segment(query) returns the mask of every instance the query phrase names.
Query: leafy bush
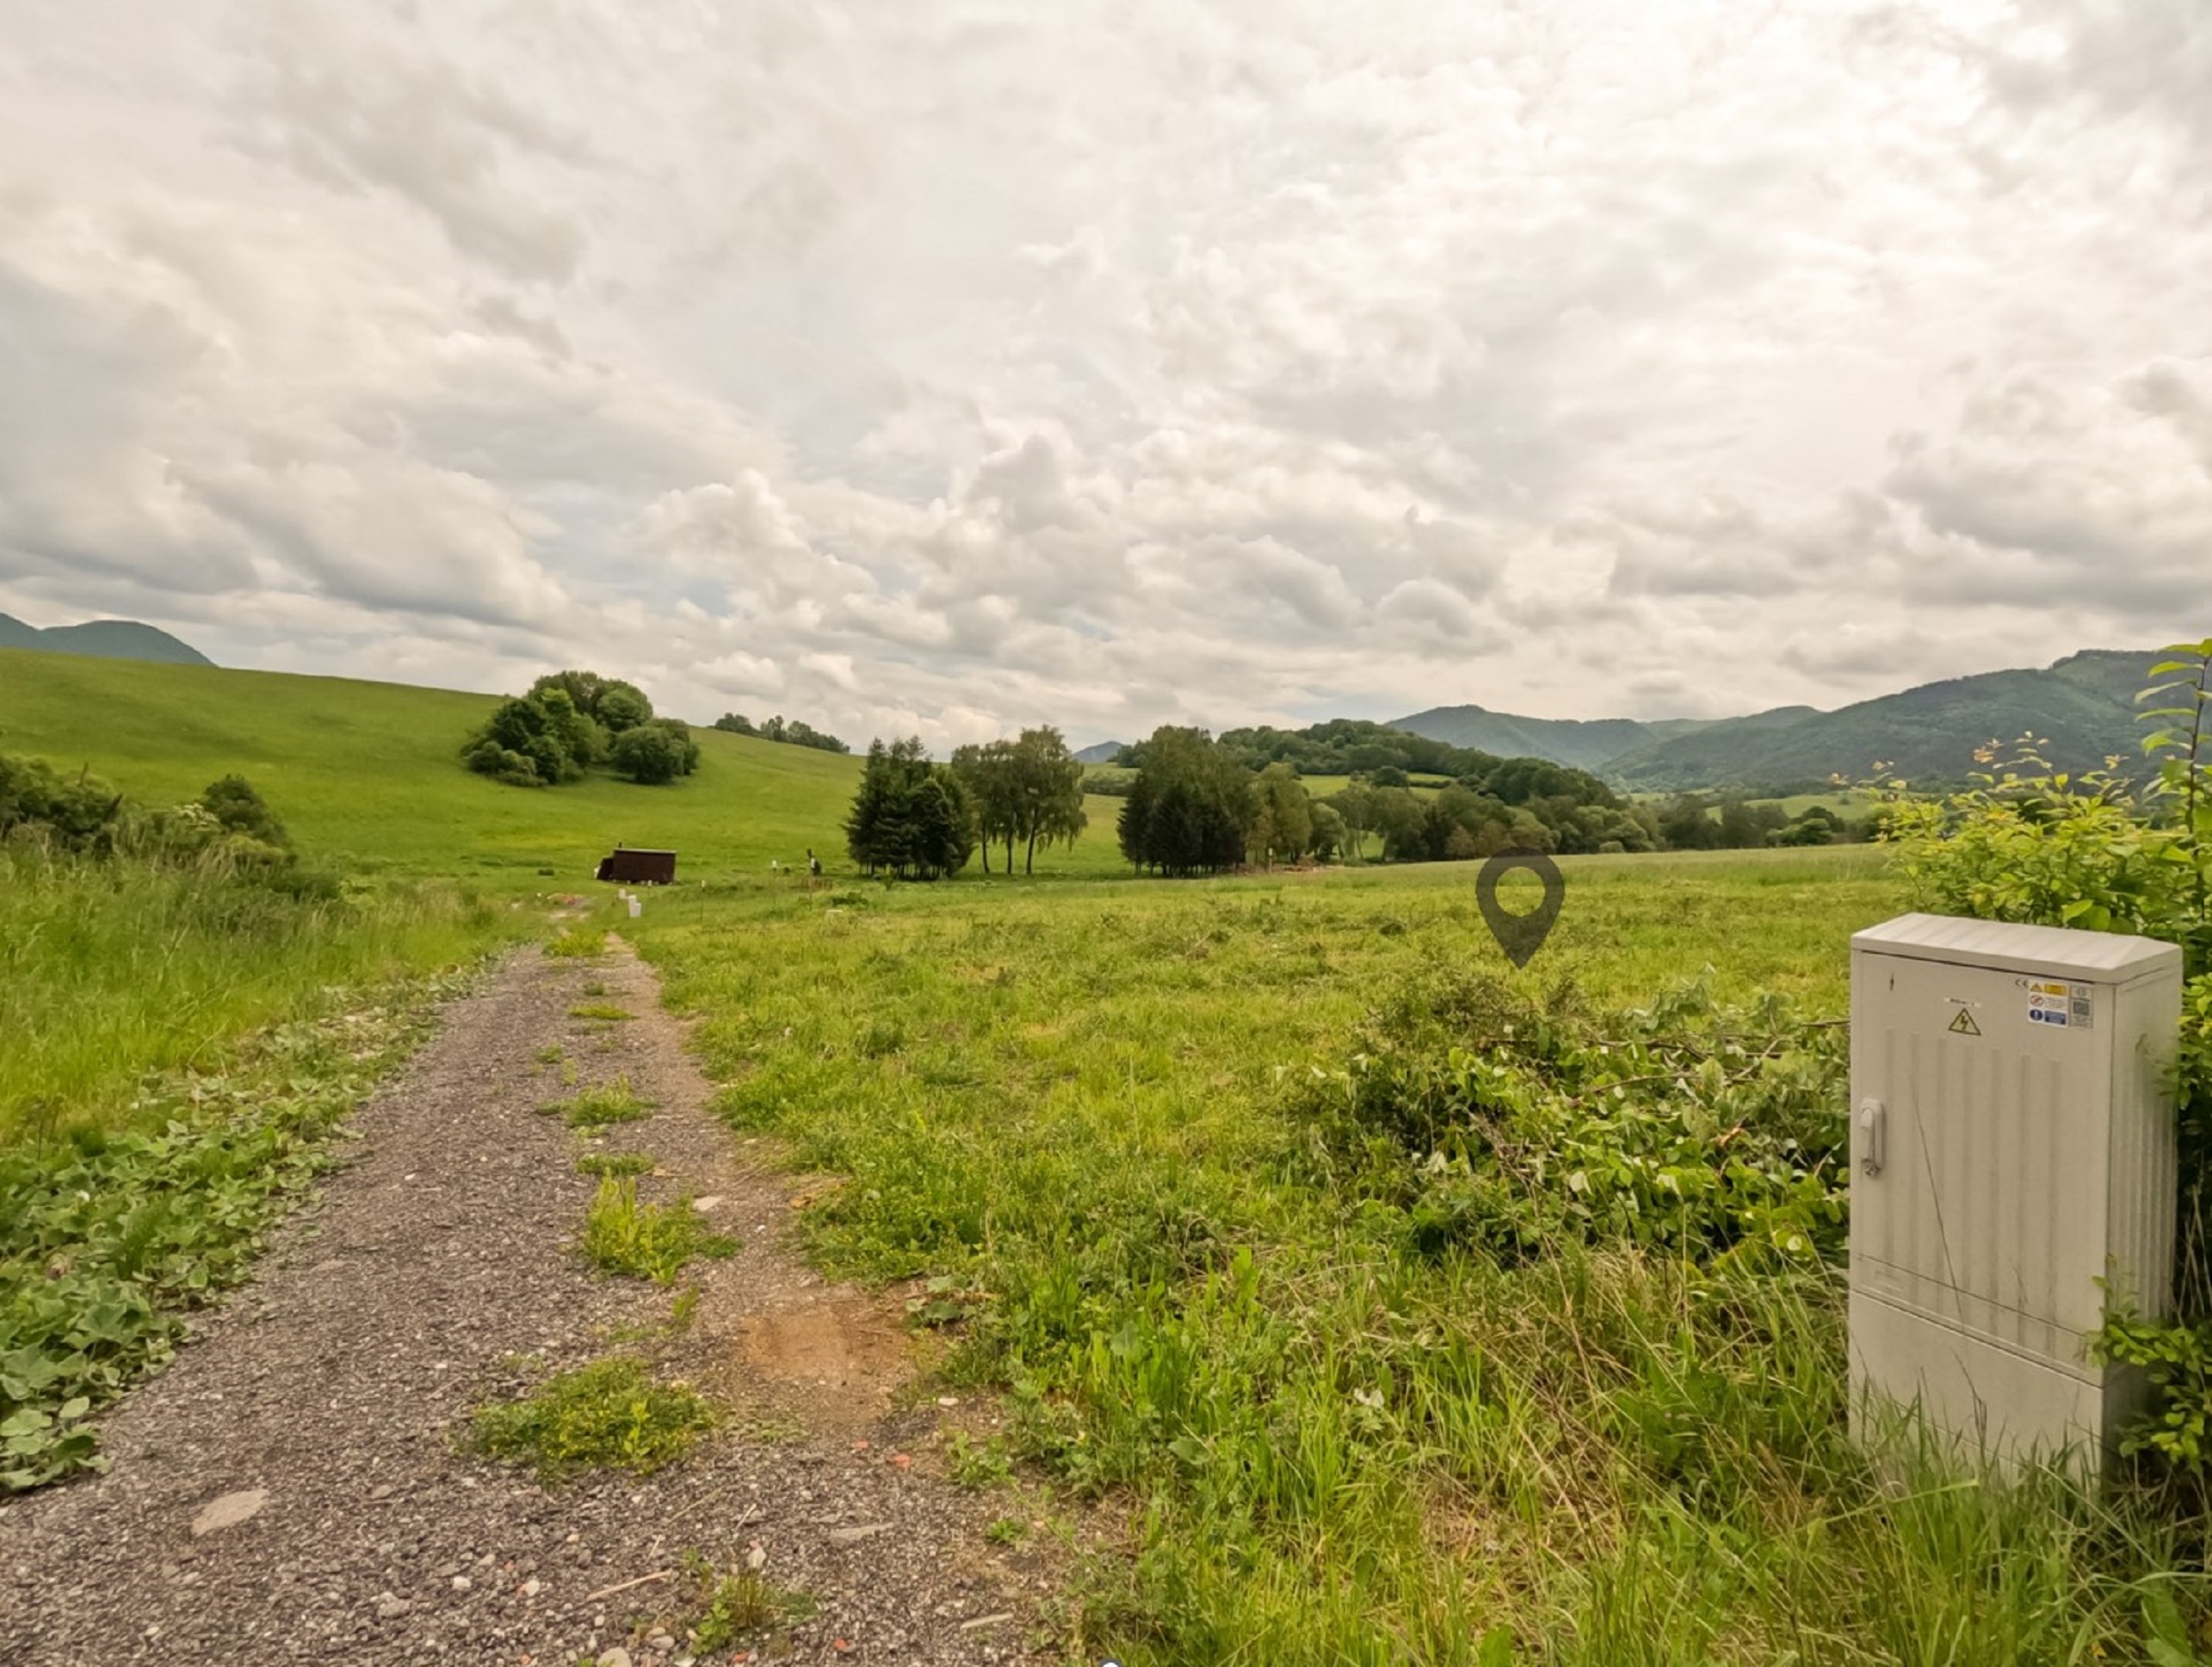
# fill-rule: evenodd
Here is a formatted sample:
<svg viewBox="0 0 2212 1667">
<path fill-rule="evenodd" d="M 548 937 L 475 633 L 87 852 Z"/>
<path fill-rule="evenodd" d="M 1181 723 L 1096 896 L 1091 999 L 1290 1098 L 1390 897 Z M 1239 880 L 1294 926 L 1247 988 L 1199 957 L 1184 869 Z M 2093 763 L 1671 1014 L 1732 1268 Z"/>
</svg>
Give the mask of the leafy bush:
<svg viewBox="0 0 2212 1667">
<path fill-rule="evenodd" d="M 512 786 L 550 787 L 582 780 L 594 767 L 611 762 L 619 773 L 640 781 L 665 781 L 695 769 L 699 754 L 687 726 L 674 719 L 655 718 L 649 700 L 633 685 L 587 671 L 572 670 L 541 677 L 526 695 L 503 701 L 483 726 L 465 741 L 460 751 L 466 768 Z"/>
<path fill-rule="evenodd" d="M 543 1480 L 554 1481 L 591 1468 L 619 1469 L 644 1475 L 679 1460 L 716 1420 L 709 1404 L 686 1386 L 660 1384 L 634 1359 L 618 1356 L 554 1377 L 524 1400 L 478 1410 L 471 1427 L 467 1445 L 483 1456 L 532 1464 Z"/>
<path fill-rule="evenodd" d="M 42 760 L 0 756 L 0 841 L 12 837 L 35 841 L 66 852 L 100 854 L 112 850 L 124 832 L 126 800 L 105 782 L 82 771 L 73 778 L 65 778 Z"/>
<path fill-rule="evenodd" d="M 664 785 L 695 772 L 701 757 L 700 748 L 680 720 L 657 718 L 637 724 L 615 737 L 608 753 L 614 771 L 634 781 L 647 785 Z"/>
<path fill-rule="evenodd" d="M 1565 1243 L 1625 1242 L 1663 1248 L 1703 1262 L 1752 1257 L 1801 1264 L 1840 1256 L 1846 1237 L 1847 1049 L 1841 1026 L 1802 1020 L 1778 996 L 1740 1011 L 1718 1006 L 1701 980 L 1670 994 L 1649 1008 L 1601 1016 L 1586 1010 L 1570 988 L 1540 1006 L 1497 979 L 1463 974 L 1438 979 L 1402 995 L 1364 1028 L 1345 1068 L 1311 1079 L 1303 1100 L 1379 1198 L 1403 1210 L 1407 1238 L 1424 1255 L 1471 1246 L 1507 1264 L 1551 1255 Z"/>
</svg>

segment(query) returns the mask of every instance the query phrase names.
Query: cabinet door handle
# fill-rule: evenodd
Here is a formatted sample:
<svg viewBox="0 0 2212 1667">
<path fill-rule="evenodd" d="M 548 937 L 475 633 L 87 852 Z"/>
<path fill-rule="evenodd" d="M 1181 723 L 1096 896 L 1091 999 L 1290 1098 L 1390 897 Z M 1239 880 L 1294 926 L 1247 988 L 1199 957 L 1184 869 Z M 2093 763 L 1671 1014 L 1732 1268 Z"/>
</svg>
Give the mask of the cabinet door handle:
<svg viewBox="0 0 2212 1667">
<path fill-rule="evenodd" d="M 1860 1172 L 1870 1178 L 1881 1174 L 1886 1160 L 1886 1109 L 1879 1099 L 1869 1098 L 1861 1102 L 1858 1112 Z"/>
</svg>

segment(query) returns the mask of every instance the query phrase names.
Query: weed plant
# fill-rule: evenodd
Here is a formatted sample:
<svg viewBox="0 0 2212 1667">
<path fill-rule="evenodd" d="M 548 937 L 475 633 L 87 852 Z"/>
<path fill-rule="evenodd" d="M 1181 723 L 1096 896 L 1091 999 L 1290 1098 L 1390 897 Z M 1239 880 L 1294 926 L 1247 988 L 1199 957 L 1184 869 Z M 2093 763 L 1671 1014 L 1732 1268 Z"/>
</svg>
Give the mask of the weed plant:
<svg viewBox="0 0 2212 1667">
<path fill-rule="evenodd" d="M 630 1010 L 611 1003 L 595 1003 L 577 1005 L 569 1009 L 569 1017 L 579 1019 L 615 1023 L 634 1019 L 637 1016 Z"/>
<path fill-rule="evenodd" d="M 750 1569 L 723 1575 L 705 1558 L 693 1552 L 685 1558 L 686 1572 L 694 1587 L 696 1613 L 686 1626 L 691 1649 L 710 1655 L 755 1640 L 773 1629 L 811 1617 L 818 1606 L 809 1594 L 781 1588 Z"/>
<path fill-rule="evenodd" d="M 657 1471 L 682 1457 L 715 1420 L 710 1406 L 686 1386 L 659 1383 L 636 1359 L 617 1356 L 555 1377 L 520 1401 L 479 1409 L 472 1419 L 466 1444 L 483 1456 L 531 1465 L 544 1481 L 556 1481 L 588 1469 L 618 1469 L 641 1474 Z"/>
<path fill-rule="evenodd" d="M 707 1232 L 687 1198 L 667 1206 L 639 1203 L 635 1180 L 611 1175 L 603 1180 L 589 1210 L 580 1248 L 585 1258 L 602 1271 L 672 1284 L 681 1269 L 695 1256 L 719 1257 L 735 1254 L 735 1241 Z"/>
</svg>

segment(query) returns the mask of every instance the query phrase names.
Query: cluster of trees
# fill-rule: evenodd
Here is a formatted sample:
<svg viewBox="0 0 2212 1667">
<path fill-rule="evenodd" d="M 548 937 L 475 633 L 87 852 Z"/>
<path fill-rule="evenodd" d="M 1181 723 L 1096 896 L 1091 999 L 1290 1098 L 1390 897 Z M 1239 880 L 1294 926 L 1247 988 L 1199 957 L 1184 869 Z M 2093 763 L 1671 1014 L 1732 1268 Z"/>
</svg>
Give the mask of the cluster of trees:
<svg viewBox="0 0 2212 1667">
<path fill-rule="evenodd" d="M 1024 847 L 1023 872 L 1033 872 L 1036 847 L 1063 842 L 1071 846 L 1087 823 L 1084 805 L 1084 770 L 1056 728 L 1046 726 L 1024 731 L 1018 739 L 965 745 L 955 750 L 950 765 L 966 790 L 981 843 L 984 872 L 990 872 L 990 847 L 995 841 L 1005 847 L 1004 872 L 1012 873 L 1016 846 Z"/>
<path fill-rule="evenodd" d="M 669 783 L 696 770 L 701 750 L 682 720 L 656 717 L 650 703 L 634 685 L 588 671 L 566 670 L 539 678 L 526 695 L 504 701 L 463 747 L 466 767 L 513 786 L 549 787 L 580 780 L 595 767 L 606 767 L 632 780 L 650 785 Z"/>
<path fill-rule="evenodd" d="M 950 766 L 931 762 L 918 737 L 887 743 L 879 738 L 870 747 L 862 780 L 845 822 L 848 851 L 867 874 L 887 873 L 900 879 L 933 880 L 955 873 L 965 865 L 975 846 L 974 808 L 959 773 Z"/>
<path fill-rule="evenodd" d="M 1136 772 L 1118 816 L 1118 839 L 1123 854 L 1135 867 L 1173 877 L 1217 872 L 1246 861 L 1248 832 L 1256 824 L 1257 805 L 1252 773 L 1199 729 L 1163 726 L 1146 742 L 1125 751 L 1136 755 Z M 1289 832 L 1278 829 L 1277 835 L 1286 841 Z"/>
<path fill-rule="evenodd" d="M 849 853 L 865 872 L 930 880 L 958 872 L 979 847 L 987 874 L 993 843 L 1004 847 L 1004 872 L 1012 873 L 1017 849 L 1022 849 L 1024 872 L 1033 872 L 1037 847 L 1072 842 L 1086 825 L 1082 768 L 1056 729 L 1048 726 L 1026 730 L 1017 739 L 960 747 L 948 765 L 929 761 L 918 739 L 873 742 L 845 826 Z"/>
<path fill-rule="evenodd" d="M 849 754 L 851 749 L 844 741 L 796 719 L 786 719 L 780 713 L 757 725 L 741 713 L 729 712 L 716 720 L 712 728 L 780 743 L 797 745 L 840 754 Z"/>
<path fill-rule="evenodd" d="M 1213 872 L 1244 864 L 1258 865 L 1377 855 L 1393 862 L 1480 858 L 1513 847 L 1563 851 L 1652 849 L 1657 841 L 1650 827 L 1594 779 L 1536 760 L 1492 760 L 1476 774 L 1482 789 L 1457 780 L 1429 797 L 1366 777 L 1326 798 L 1313 799 L 1290 760 L 1272 760 L 1254 772 L 1239 751 L 1198 730 L 1170 727 L 1126 751 L 1133 767 L 1118 826 L 1123 853 L 1136 867 L 1171 876 Z"/>
<path fill-rule="evenodd" d="M 1387 771 L 1458 779 L 1483 771 L 1501 761 L 1494 755 L 1459 747 L 1370 721 L 1337 718 L 1294 732 L 1263 726 L 1225 731 L 1217 743 L 1233 759 L 1256 773 L 1273 763 L 1289 763 L 1299 775 L 1374 775 Z"/>
<path fill-rule="evenodd" d="M 1337 856 L 1413 861 L 1484 857 L 1512 846 L 1573 853 L 1652 850 L 1663 842 L 1652 819 L 1590 773 L 1537 758 L 1502 758 L 1356 720 L 1338 720 L 1295 732 L 1263 728 L 1233 731 L 1213 741 L 1198 731 L 1172 730 L 1123 749 L 1115 770 L 1091 787 L 1135 799 L 1163 790 L 1167 777 L 1186 776 L 1191 748 L 1209 749 L 1218 765 L 1246 780 L 1249 809 L 1237 816 L 1248 833 L 1247 860 L 1264 863 Z M 1215 864 L 1187 864 L 1187 840 L 1171 840 L 1177 858 L 1164 863 L 1146 825 L 1150 808 L 1141 805 L 1134 822 L 1136 847 L 1124 846 L 1134 864 L 1171 872 L 1210 872 Z M 1353 785 L 1321 801 L 1306 800 L 1301 776 L 1349 765 Z M 1141 786 L 1164 735 L 1178 763 L 1148 789 Z M 1425 797 L 1411 791 L 1411 770 L 1443 782 L 1443 792 Z M 1228 803 L 1238 795 L 1226 787 L 1217 797 Z"/>
<path fill-rule="evenodd" d="M 1704 795 L 1687 793 L 1675 795 L 1652 814 L 1667 849 L 1740 849 L 1774 846 L 1816 848 L 1872 836 L 1872 827 L 1851 823 L 1824 805 L 1812 805 L 1792 819 L 1778 803 L 1752 802 L 1732 795 L 1717 800 Z"/>
</svg>

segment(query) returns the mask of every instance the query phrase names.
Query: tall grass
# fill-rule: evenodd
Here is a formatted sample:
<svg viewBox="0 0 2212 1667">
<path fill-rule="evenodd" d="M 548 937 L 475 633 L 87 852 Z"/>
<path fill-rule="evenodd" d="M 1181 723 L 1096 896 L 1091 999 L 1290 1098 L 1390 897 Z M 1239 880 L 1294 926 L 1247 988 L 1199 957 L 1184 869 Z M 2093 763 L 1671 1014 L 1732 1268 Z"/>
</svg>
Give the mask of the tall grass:
<svg viewBox="0 0 2212 1667">
<path fill-rule="evenodd" d="M 2204 1521 L 2140 1492 L 2092 1499 L 2046 1475 L 2000 1482 L 1907 1440 L 1878 1464 L 1849 1440 L 1841 1284 L 1820 1266 L 1699 1266 L 1656 1249 L 1563 1238 L 1507 1259 L 1463 1245 L 1431 1249 L 1302 1110 L 1316 1070 L 1341 1067 L 1364 1014 L 1407 981 L 1457 966 L 1515 979 L 1482 933 L 1466 887 L 1432 872 L 1314 882 L 1070 888 L 1032 899 L 898 893 L 808 907 L 703 898 L 647 918 L 640 942 L 692 1012 L 732 1122 L 785 1136 L 797 1164 L 851 1175 L 808 1215 L 817 1254 L 861 1277 L 939 1276 L 966 1313 L 949 1371 L 1009 1391 L 1016 1449 L 1127 1523 L 1124 1545 L 1090 1567 L 1079 1643 L 1134 1666 L 1363 1664 L 1985 1663 L 2198 1661 L 2205 1601 Z M 1816 1013 L 1842 1010 L 1847 934 L 1896 908 L 1893 885 L 1859 862 L 1576 863 L 1557 942 L 1519 983 L 1533 1000 L 1569 974 L 1598 1005 L 1633 1006 L 1708 962 L 1731 998 L 1786 987 Z"/>
<path fill-rule="evenodd" d="M 127 860 L 75 860 L 19 849 L 0 850 L 0 1148 L 83 1124 L 113 1126 L 129 1118 L 135 1087 L 146 1075 L 208 1061 L 230 1041 L 262 1026 L 311 1016 L 325 1008 L 334 987 L 364 985 L 464 961 L 502 931 L 508 910 L 494 910 L 447 883 L 385 883 L 326 898 L 287 894 L 215 864 L 166 866 Z"/>
</svg>

